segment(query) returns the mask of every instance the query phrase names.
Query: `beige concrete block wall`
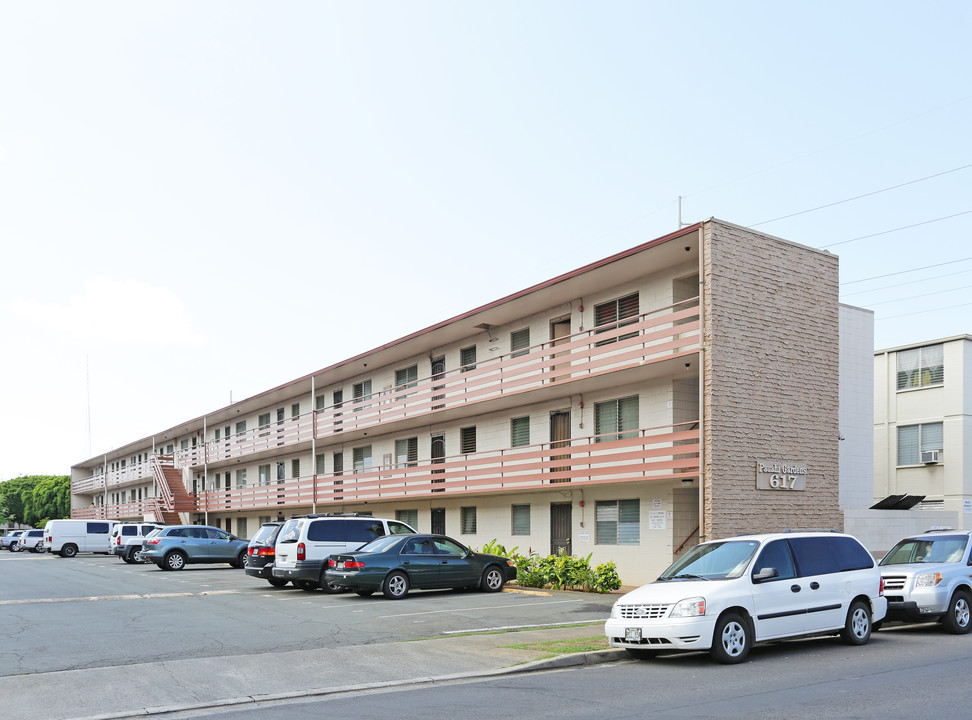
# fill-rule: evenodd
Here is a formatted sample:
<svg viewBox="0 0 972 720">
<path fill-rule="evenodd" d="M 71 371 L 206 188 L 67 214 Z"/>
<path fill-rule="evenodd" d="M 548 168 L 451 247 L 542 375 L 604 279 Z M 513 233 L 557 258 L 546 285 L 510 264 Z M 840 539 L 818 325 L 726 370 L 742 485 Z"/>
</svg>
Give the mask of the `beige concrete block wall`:
<svg viewBox="0 0 972 720">
<path fill-rule="evenodd" d="M 839 348 L 838 257 L 712 219 L 703 226 L 704 390 L 704 511 L 706 540 L 746 532 L 776 531 L 790 527 L 843 528 L 843 516 L 839 509 L 838 420 Z M 809 466 L 806 491 L 757 490 L 755 465 L 759 459 L 804 462 Z"/>
</svg>

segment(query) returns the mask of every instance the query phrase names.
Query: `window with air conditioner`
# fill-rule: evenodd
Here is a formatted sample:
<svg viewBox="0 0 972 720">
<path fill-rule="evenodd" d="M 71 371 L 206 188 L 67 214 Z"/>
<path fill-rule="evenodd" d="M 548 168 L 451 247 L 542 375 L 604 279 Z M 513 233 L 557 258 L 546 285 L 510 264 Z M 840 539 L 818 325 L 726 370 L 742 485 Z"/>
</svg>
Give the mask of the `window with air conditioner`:
<svg viewBox="0 0 972 720">
<path fill-rule="evenodd" d="M 898 426 L 897 431 L 897 466 L 917 465 L 930 462 L 939 462 L 943 448 L 943 422 L 903 426 Z M 923 459 L 931 457 L 932 452 L 938 453 L 939 460 Z"/>
</svg>

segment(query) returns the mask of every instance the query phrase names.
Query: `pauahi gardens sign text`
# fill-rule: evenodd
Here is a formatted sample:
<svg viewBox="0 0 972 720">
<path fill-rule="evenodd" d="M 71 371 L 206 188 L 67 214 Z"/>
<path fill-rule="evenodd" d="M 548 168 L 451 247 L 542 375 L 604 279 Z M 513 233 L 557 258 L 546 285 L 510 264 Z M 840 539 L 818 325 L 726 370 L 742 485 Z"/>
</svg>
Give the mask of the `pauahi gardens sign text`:
<svg viewBox="0 0 972 720">
<path fill-rule="evenodd" d="M 782 490 L 787 491 L 794 490 L 805 491 L 808 473 L 808 466 L 804 463 L 798 462 L 762 460 L 757 462 L 756 473 L 756 489 L 771 490 Z"/>
</svg>

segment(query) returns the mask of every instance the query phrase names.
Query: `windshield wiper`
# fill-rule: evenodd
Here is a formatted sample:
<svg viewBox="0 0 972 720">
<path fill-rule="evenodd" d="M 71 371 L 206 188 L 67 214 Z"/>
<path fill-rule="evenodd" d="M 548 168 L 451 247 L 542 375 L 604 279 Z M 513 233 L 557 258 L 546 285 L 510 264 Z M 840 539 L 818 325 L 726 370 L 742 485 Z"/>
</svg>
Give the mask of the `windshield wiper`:
<svg viewBox="0 0 972 720">
<path fill-rule="evenodd" d="M 699 575 L 684 573 L 686 574 L 680 574 L 673 577 L 673 579 L 691 579 L 704 580 L 708 581 L 710 579 Z"/>
</svg>

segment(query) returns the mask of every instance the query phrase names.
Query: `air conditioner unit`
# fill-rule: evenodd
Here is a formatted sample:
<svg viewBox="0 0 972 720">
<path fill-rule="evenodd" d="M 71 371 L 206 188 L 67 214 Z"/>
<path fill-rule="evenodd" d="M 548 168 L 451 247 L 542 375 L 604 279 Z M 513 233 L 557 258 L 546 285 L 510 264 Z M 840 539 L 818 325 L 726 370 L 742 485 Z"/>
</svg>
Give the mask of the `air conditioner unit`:
<svg viewBox="0 0 972 720">
<path fill-rule="evenodd" d="M 935 464 L 940 462 L 940 451 L 936 450 L 932 451 L 921 451 L 921 463 L 926 464 Z"/>
</svg>

